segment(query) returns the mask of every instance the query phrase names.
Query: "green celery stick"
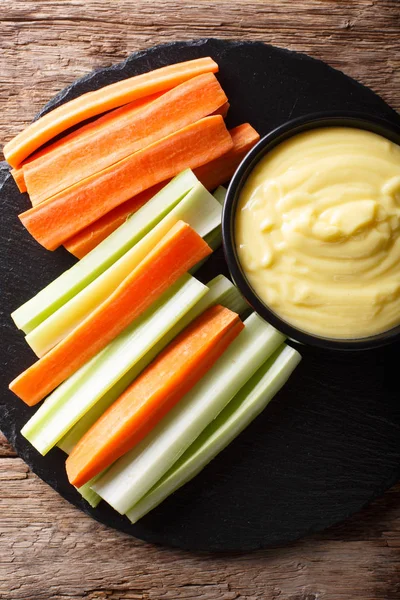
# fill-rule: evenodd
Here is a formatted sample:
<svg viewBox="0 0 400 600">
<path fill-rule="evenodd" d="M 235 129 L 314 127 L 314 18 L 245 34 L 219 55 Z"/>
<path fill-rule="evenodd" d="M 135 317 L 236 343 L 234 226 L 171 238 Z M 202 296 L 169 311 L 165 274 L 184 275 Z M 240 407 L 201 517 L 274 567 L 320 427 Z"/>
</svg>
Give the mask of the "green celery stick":
<svg viewBox="0 0 400 600">
<path fill-rule="evenodd" d="M 219 186 L 213 193 L 213 195 L 222 206 L 224 205 L 225 200 L 227 192 L 227 190 L 225 187 L 221 186 Z"/>
<path fill-rule="evenodd" d="M 216 228 L 204 237 L 204 238 L 207 243 L 212 249 L 214 251 L 221 246 L 222 242 L 222 237 L 221 222 Z M 224 201 L 226 194 L 226 189 L 221 186 L 213 193 L 214 198 L 223 206 Z M 191 274 L 195 274 L 200 267 L 210 258 L 207 257 L 201 261 L 194 266 L 190 271 Z"/>
<path fill-rule="evenodd" d="M 90 486 L 91 485 L 93 484 L 94 480 L 85 484 L 79 488 L 76 488 L 83 498 L 88 502 L 91 507 L 96 508 L 100 502 L 101 501 L 101 497 L 92 490 Z"/>
</svg>

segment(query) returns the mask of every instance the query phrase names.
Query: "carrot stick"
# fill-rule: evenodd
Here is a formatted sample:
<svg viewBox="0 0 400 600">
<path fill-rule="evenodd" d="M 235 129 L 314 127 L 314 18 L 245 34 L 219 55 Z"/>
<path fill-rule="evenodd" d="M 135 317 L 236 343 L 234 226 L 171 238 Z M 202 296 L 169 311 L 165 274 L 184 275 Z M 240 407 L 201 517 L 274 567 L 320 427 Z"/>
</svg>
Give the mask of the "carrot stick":
<svg viewBox="0 0 400 600">
<path fill-rule="evenodd" d="M 256 130 L 247 122 L 235 128 L 230 130 L 234 147 L 224 155 L 208 163 L 201 166 L 194 171 L 198 178 L 208 190 L 213 190 L 217 187 L 227 182 L 233 175 L 235 171 L 244 157 L 248 152 L 258 141 L 260 137 Z"/>
<path fill-rule="evenodd" d="M 220 114 L 224 119 L 226 118 L 230 107 L 230 103 L 229 102 L 225 102 L 223 105 L 216 110 L 215 110 L 213 114 Z"/>
<path fill-rule="evenodd" d="M 17 168 L 12 169 L 11 173 L 21 193 L 27 192 L 24 167 L 37 160 L 41 159 L 50 153 L 55 152 L 66 143 L 72 142 L 78 138 L 88 139 L 96 128 L 107 122 L 112 118 L 114 118 L 123 110 L 125 110 L 125 106 L 114 110 L 82 126 L 52 143 L 42 148 L 30 156 Z M 140 108 L 159 97 L 162 93 L 160 93 L 140 99 L 127 105 L 131 108 L 135 107 Z"/>
<path fill-rule="evenodd" d="M 178 336 L 139 376 L 84 435 L 75 447 L 65 463 L 70 484 L 80 487 L 139 443 L 157 424 L 194 386 L 208 371 L 242 330 L 244 326 L 237 314 L 217 304 L 201 315 Z"/>
<path fill-rule="evenodd" d="M 26 158 L 51 139 L 75 125 L 87 119 L 133 101 L 173 87 L 197 75 L 208 72 L 218 72 L 218 65 L 209 57 L 198 59 L 175 64 L 160 68 L 101 88 L 93 92 L 89 92 L 54 109 L 30 125 L 3 147 L 3 152 L 6 159 L 12 167 L 18 167 Z"/>
<path fill-rule="evenodd" d="M 81 230 L 127 200 L 158 183 L 174 176 L 186 168 L 195 168 L 208 162 L 229 151 L 233 145 L 231 137 L 220 114 L 204 118 L 131 155 L 99 173 L 88 178 L 19 215 L 21 221 L 35 239 L 49 250 L 53 250 Z"/>
<path fill-rule="evenodd" d="M 36 204 L 114 164 L 141 149 L 211 114 L 225 103 L 227 98 L 214 74 L 206 73 L 189 80 L 166 92 L 154 100 L 139 108 L 134 102 L 106 115 L 82 135 L 77 135 L 61 144 L 55 149 L 24 165 L 24 177 L 32 205 Z"/>
<path fill-rule="evenodd" d="M 22 191 L 28 191 L 26 186 L 25 177 L 26 170 L 33 168 L 37 165 L 44 164 L 49 156 L 58 156 L 65 144 L 72 146 L 79 141 L 88 143 L 98 128 L 102 129 L 113 120 L 118 118 L 129 107 L 131 114 L 146 106 L 162 95 L 162 91 L 160 93 L 137 100 L 119 108 L 113 110 L 81 126 L 53 142 L 43 147 L 23 161 L 19 168 L 14 170 L 23 181 L 22 187 L 26 188 Z M 40 203 L 35 199 L 29 198 L 33 205 Z M 21 175 L 18 174 L 21 170 Z"/>
<path fill-rule="evenodd" d="M 37 403 L 100 351 L 127 327 L 133 320 L 139 316 L 173 284 L 182 275 L 203 258 L 211 253 L 211 249 L 191 227 L 179 220 L 147 256 L 101 305 L 56 346 L 14 380 L 10 385 L 10 389 L 30 406 Z"/>
<path fill-rule="evenodd" d="M 194 170 L 196 175 L 208 190 L 213 190 L 230 179 L 243 158 L 259 139 L 259 134 L 249 124 L 245 123 L 229 131 L 232 137 L 233 148 L 226 154 Z M 93 223 L 73 237 L 64 244 L 67 250 L 80 259 L 84 256 L 123 223 L 133 211 L 136 199 L 132 198 Z"/>
<path fill-rule="evenodd" d="M 84 229 L 64 243 L 64 247 L 75 256 L 80 259 L 94 248 L 117 228 L 125 222 L 128 217 L 134 213 L 140 208 L 158 192 L 168 182 L 162 182 L 130 199 L 114 209 Z M 108 218 L 112 213 L 112 219 Z"/>
<path fill-rule="evenodd" d="M 25 182 L 23 168 L 17 168 L 10 171 L 19 190 L 22 193 L 26 192 L 27 190 Z"/>
</svg>

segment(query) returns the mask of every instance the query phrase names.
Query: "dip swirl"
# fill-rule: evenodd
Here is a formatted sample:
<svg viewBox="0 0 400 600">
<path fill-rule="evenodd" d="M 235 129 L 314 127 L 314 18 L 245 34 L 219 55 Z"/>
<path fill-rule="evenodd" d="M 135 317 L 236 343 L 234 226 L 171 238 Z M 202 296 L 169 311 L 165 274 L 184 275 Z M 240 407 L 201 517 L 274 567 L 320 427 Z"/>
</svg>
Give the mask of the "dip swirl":
<svg viewBox="0 0 400 600">
<path fill-rule="evenodd" d="M 359 129 L 333 127 L 313 130 L 295 136 L 276 147 L 261 160 L 248 178 L 240 195 L 235 224 L 235 238 L 239 260 L 250 284 L 260 299 L 282 318 L 298 328 L 316 335 L 333 338 L 363 338 L 385 331 L 400 323 L 400 147 L 379 135 Z"/>
</svg>

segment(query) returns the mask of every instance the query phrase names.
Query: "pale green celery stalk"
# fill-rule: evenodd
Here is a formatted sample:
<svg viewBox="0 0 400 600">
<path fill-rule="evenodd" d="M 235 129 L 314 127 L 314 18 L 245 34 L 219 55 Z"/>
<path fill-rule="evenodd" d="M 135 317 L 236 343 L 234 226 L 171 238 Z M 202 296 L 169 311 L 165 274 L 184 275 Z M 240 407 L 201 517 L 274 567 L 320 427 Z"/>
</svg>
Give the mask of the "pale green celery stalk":
<svg viewBox="0 0 400 600">
<path fill-rule="evenodd" d="M 222 242 L 222 236 L 221 225 L 218 225 L 216 228 L 204 237 L 205 242 L 209 245 L 213 252 L 221 246 Z M 189 272 L 193 275 L 197 272 L 210 257 L 208 256 L 203 259 L 191 268 Z"/>
<path fill-rule="evenodd" d="M 41 454 L 46 454 L 84 414 L 144 356 L 208 291 L 207 287 L 189 275 L 184 275 L 162 298 L 129 326 L 102 351 L 56 389 L 44 402 L 24 427 L 21 432 Z"/>
<path fill-rule="evenodd" d="M 100 502 L 101 501 L 101 497 L 95 492 L 91 489 L 90 485 L 94 483 L 91 481 L 78 488 L 76 488 L 83 498 L 88 502 L 91 507 L 96 508 Z"/>
<path fill-rule="evenodd" d="M 220 412 L 270 355 L 282 344 L 285 337 L 254 313 L 246 320 L 244 329 L 205 376 L 196 385 L 136 447 L 118 460 L 91 487 L 122 515 L 138 502 L 171 467 L 207 426 Z"/>
<path fill-rule="evenodd" d="M 125 279 L 153 249 L 169 230 L 180 220 L 185 221 L 203 237 L 208 236 L 220 227 L 221 219 L 221 206 L 201 183 L 197 183 L 187 195 L 146 235 L 117 261 L 86 287 L 67 302 L 26 336 L 26 340 L 37 355 L 41 357 L 70 333 L 102 303 L 106 300 Z"/>
<path fill-rule="evenodd" d="M 17 327 L 26 333 L 30 332 L 66 302 L 96 278 L 133 246 L 161 220 L 198 182 L 191 170 L 185 170 L 177 176 L 122 225 L 70 269 L 66 271 L 42 290 L 35 296 L 12 313 L 12 317 Z"/>
<path fill-rule="evenodd" d="M 216 228 L 203 238 L 211 248 L 214 251 L 220 247 L 222 243 L 222 235 L 221 222 Z M 226 189 L 221 186 L 213 193 L 214 198 L 223 206 L 225 200 L 226 194 Z M 191 274 L 195 274 L 200 267 L 210 258 L 207 257 L 201 261 L 194 266 L 190 271 Z"/>
<path fill-rule="evenodd" d="M 297 351 L 283 344 L 258 370 L 253 376 L 240 390 L 221 413 L 207 427 L 172 467 L 141 500 L 126 513 L 128 518 L 134 523 L 158 505 L 170 495 L 194 477 L 219 453 L 226 447 L 261 413 L 286 382 L 302 358 Z"/>
<path fill-rule="evenodd" d="M 212 249 L 215 250 L 222 244 L 222 240 L 221 223 L 205 237 L 205 241 L 209 244 Z M 227 191 L 223 186 L 220 186 L 214 191 L 213 196 L 219 203 L 223 207 L 224 203 Z M 195 268 L 199 268 L 197 264 Z"/>
<path fill-rule="evenodd" d="M 239 291 L 225 276 L 219 275 L 207 284 L 209 291 L 156 345 L 151 348 L 139 362 L 132 368 L 74 425 L 58 443 L 58 447 L 69 454 L 81 438 L 107 409 L 122 393 L 141 371 L 192 321 L 199 315 L 213 305 L 220 304 L 241 315 L 248 309 L 248 305 Z"/>
<path fill-rule="evenodd" d="M 204 238 L 207 243 L 212 249 L 214 251 L 221 245 L 222 241 L 221 225 L 217 227 L 207 235 Z M 201 265 L 202 265 L 205 260 L 208 260 L 209 256 L 205 259 L 193 267 L 197 270 Z"/>
<path fill-rule="evenodd" d="M 56 444 L 59 448 L 69 455 L 72 451 L 76 444 L 88 430 L 125 390 L 133 380 L 134 376 L 131 375 L 131 371 L 136 371 L 135 367 L 132 368 L 103 395 L 95 403 L 67 432 Z M 137 364 L 138 369 L 144 359 L 151 353 L 151 349 Z"/>
<path fill-rule="evenodd" d="M 213 195 L 222 206 L 224 205 L 225 200 L 227 192 L 227 190 L 225 187 L 221 186 L 219 186 L 213 193 Z"/>
</svg>

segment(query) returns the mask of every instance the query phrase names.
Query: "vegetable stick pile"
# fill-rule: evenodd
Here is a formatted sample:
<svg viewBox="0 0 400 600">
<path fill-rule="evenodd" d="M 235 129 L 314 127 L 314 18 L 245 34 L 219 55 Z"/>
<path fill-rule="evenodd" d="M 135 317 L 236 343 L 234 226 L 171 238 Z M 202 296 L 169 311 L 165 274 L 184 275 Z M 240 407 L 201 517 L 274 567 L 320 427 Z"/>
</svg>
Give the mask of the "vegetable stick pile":
<svg viewBox="0 0 400 600">
<path fill-rule="evenodd" d="M 6 145 L 3 151 L 20 192 L 28 192 L 32 207 L 20 215 L 21 222 L 38 242 L 51 251 L 62 245 L 81 260 L 11 314 L 39 359 L 10 383 L 10 389 L 31 407 L 44 400 L 21 432 L 43 456 L 57 445 L 67 453 L 66 468 L 69 480 L 93 507 L 103 499 L 134 523 L 196 474 L 260 413 L 289 377 L 301 358 L 297 352 L 285 345 L 283 336 L 253 313 L 246 318 L 249 309 L 236 287 L 221 275 L 204 285 L 192 274 L 221 242 L 221 212 L 226 190 L 220 186 L 230 179 L 243 157 L 260 138 L 248 122 L 228 131 L 224 121 L 229 109 L 228 100 L 215 75 L 219 66 L 209 57 L 172 65 L 127 79 L 67 102 L 33 123 Z"/>
</svg>

